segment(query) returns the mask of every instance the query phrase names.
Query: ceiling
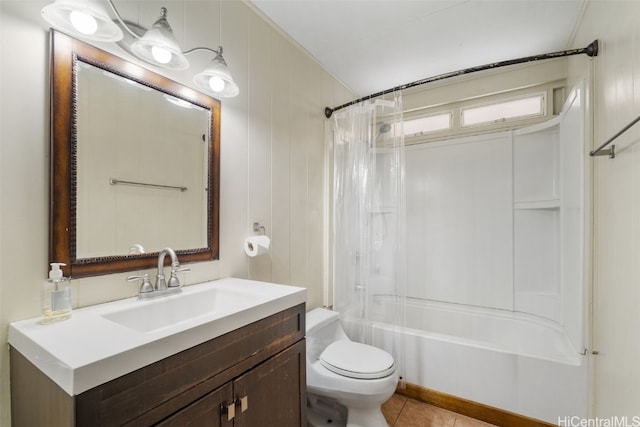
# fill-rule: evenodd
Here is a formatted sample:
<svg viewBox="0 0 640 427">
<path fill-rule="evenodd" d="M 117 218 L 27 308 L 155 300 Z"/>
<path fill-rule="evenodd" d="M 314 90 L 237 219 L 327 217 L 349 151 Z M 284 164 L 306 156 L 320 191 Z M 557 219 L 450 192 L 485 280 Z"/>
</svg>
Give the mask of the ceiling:
<svg viewBox="0 0 640 427">
<path fill-rule="evenodd" d="M 500 61 L 568 49 L 574 29 L 579 21 L 587 0 L 248 0 L 321 63 L 324 67 L 358 96 L 363 96 L 436 75 Z"/>
</svg>

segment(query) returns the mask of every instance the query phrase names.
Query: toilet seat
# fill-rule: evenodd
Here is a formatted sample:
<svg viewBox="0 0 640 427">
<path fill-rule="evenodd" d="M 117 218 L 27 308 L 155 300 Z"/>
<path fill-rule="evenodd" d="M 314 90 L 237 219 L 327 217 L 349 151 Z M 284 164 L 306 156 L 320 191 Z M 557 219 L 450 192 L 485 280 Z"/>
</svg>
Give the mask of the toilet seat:
<svg viewBox="0 0 640 427">
<path fill-rule="evenodd" d="M 368 345 L 350 341 L 340 340 L 332 343 L 323 351 L 319 358 L 320 363 L 327 369 L 339 375 L 356 379 L 377 379 L 386 377 L 390 375 L 395 371 L 395 367 L 393 357 L 385 351 L 375 347 Z"/>
</svg>

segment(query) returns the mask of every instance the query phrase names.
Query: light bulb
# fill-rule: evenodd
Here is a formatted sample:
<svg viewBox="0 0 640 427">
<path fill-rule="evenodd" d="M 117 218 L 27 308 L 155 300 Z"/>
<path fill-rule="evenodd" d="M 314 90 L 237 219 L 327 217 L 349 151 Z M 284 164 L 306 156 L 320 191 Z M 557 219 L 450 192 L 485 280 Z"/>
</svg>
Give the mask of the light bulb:
<svg viewBox="0 0 640 427">
<path fill-rule="evenodd" d="M 215 92 L 220 92 L 224 89 L 225 85 L 225 83 L 223 79 L 217 76 L 211 76 L 209 80 L 209 85 L 211 89 Z"/>
<path fill-rule="evenodd" d="M 75 29 L 81 33 L 86 35 L 90 35 L 96 33 L 98 26 L 97 22 L 95 18 L 89 14 L 79 11 L 74 10 L 70 14 L 70 20 Z"/>
<path fill-rule="evenodd" d="M 158 63 L 165 64 L 170 62 L 172 57 L 172 53 L 166 49 L 157 46 L 153 46 L 151 50 L 152 51 L 152 55 L 153 57 Z"/>
</svg>

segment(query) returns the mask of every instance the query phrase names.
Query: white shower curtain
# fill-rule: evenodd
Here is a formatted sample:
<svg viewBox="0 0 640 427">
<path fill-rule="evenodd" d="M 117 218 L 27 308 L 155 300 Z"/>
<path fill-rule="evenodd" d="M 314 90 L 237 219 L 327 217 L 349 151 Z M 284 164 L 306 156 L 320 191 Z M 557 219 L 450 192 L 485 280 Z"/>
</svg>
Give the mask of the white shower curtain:
<svg viewBox="0 0 640 427">
<path fill-rule="evenodd" d="M 352 340 L 382 347 L 391 352 L 402 378 L 404 365 L 403 339 L 399 329 L 404 326 L 404 305 L 406 295 L 404 169 L 404 139 L 402 127 L 402 101 L 399 93 L 389 100 L 366 101 L 334 114 L 334 136 L 333 261 L 334 307 L 341 315 L 346 332 Z M 391 326 L 391 331 L 383 334 L 374 334 L 373 325 L 376 321 Z"/>
</svg>

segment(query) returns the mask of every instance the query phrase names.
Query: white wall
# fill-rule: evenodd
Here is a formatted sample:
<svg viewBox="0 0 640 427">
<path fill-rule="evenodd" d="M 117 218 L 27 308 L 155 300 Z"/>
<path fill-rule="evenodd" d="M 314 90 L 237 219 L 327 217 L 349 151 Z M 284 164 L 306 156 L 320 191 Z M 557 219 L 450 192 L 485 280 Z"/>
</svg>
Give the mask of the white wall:
<svg viewBox="0 0 640 427">
<path fill-rule="evenodd" d="M 636 125 L 616 141 L 616 158 L 599 157 L 593 160 L 594 184 L 593 205 L 594 224 L 593 261 L 593 349 L 600 353 L 593 358 L 595 363 L 595 387 L 594 414 L 602 418 L 616 416 L 640 416 L 640 262 L 640 125 Z M 599 146 L 640 114 L 640 1 L 590 0 L 575 38 L 574 47 L 584 47 L 596 38 L 600 41 L 600 53 L 590 66 L 585 58 L 575 58 L 570 63 L 570 76 L 575 80 L 586 74 L 593 74 L 593 104 L 590 108 L 593 115 L 594 147 Z"/>
<path fill-rule="evenodd" d="M 204 45 L 216 47 L 220 38 L 218 19 L 220 7 L 222 11 L 222 41 L 226 59 L 240 88 L 240 96 L 222 100 L 221 189 L 220 213 L 221 244 L 219 261 L 193 264 L 186 278 L 189 284 L 231 275 L 308 287 L 308 308 L 321 304 L 325 262 L 323 250 L 324 228 L 324 107 L 338 105 L 354 98 L 347 90 L 304 52 L 273 28 L 241 1 L 114 1 L 127 19 L 149 26 L 163 4 L 169 9 L 169 20 L 183 48 Z M 10 425 L 9 364 L 6 342 L 8 322 L 40 315 L 39 288 L 47 273 L 48 251 L 49 120 L 48 115 L 48 31 L 39 14 L 45 0 L 0 0 L 0 345 L 0 425 Z M 126 273 L 92 278 L 74 280 L 75 308 L 136 295 L 136 286 L 124 282 Z M 248 260 L 241 245 L 256 220 L 264 225 L 273 242 L 269 256 Z M 166 74 L 190 86 L 193 70 Z M 194 56 L 190 58 L 194 69 L 212 58 Z M 132 59 L 116 46 L 107 46 L 110 51 Z"/>
</svg>

